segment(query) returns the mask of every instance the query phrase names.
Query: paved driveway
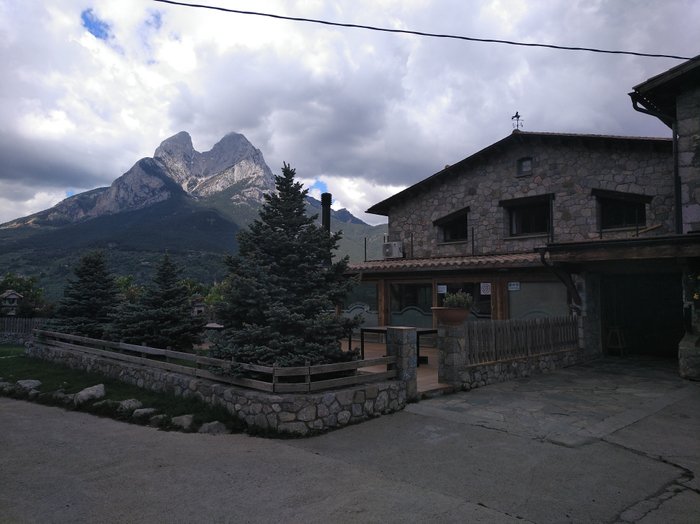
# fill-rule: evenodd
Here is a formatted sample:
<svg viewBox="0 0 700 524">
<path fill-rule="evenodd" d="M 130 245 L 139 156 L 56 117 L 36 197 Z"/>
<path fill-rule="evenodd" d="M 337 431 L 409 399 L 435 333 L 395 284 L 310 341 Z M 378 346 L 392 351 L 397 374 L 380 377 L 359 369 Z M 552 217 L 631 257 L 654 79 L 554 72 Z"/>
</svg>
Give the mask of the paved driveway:
<svg viewBox="0 0 700 524">
<path fill-rule="evenodd" d="M 313 438 L 302 440 L 270 440 L 237 435 L 217 436 L 170 433 L 18 401 L 0 398 L 0 522 L 560 522 L 587 522 L 700 523 L 700 384 L 677 379 L 673 367 L 663 363 L 607 360 L 550 374 L 420 402 L 402 412 Z"/>
</svg>

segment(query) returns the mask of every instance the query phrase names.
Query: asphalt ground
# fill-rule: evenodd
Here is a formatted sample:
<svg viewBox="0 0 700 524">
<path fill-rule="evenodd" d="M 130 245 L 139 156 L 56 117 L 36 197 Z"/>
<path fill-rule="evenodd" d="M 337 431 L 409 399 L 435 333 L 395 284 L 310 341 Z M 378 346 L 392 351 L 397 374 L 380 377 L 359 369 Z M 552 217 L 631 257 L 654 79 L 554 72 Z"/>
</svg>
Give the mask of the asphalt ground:
<svg viewBox="0 0 700 524">
<path fill-rule="evenodd" d="M 607 359 L 538 376 L 422 401 L 398 413 L 308 439 L 277 440 L 238 435 L 207 435 L 167 432 L 0 397 L 0 523 L 9 522 L 483 522 L 579 522 L 700 523 L 700 384 L 679 379 L 674 363 L 653 360 Z"/>
</svg>

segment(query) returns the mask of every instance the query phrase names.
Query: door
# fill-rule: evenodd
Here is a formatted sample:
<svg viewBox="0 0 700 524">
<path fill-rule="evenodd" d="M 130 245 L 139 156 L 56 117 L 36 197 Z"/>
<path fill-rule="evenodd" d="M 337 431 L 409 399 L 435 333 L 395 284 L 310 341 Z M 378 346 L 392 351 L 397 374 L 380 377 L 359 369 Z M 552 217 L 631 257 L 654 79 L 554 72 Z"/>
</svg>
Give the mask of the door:
<svg viewBox="0 0 700 524">
<path fill-rule="evenodd" d="M 682 278 L 680 274 L 662 274 L 648 275 L 605 275 L 602 280 L 602 310 L 603 346 L 607 353 L 614 354 L 618 352 L 619 336 L 624 340 L 625 353 L 663 357 L 677 358 L 678 343 L 684 334 L 682 302 Z"/>
</svg>

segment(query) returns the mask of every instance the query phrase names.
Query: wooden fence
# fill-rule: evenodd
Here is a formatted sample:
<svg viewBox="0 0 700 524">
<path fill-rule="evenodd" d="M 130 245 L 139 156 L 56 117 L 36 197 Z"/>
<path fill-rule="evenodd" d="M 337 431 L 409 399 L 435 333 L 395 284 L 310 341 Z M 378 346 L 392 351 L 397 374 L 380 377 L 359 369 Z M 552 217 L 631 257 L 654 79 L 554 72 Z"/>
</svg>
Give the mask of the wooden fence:
<svg viewBox="0 0 700 524">
<path fill-rule="evenodd" d="M 465 349 L 469 365 L 500 361 L 537 355 L 578 348 L 578 325 L 575 317 L 549 317 L 527 320 L 501 320 L 471 321 L 465 323 L 466 337 Z"/>
<path fill-rule="evenodd" d="M 47 319 L 41 318 L 33 318 L 15 317 L 12 316 L 8 317 L 0 317 L 0 333 L 23 334 L 29 335 L 33 330 L 42 327 L 47 321 Z"/>
<path fill-rule="evenodd" d="M 397 357 L 386 357 L 324 365 L 288 367 L 266 366 L 240 363 L 236 365 L 230 360 L 217 359 L 204 356 L 170 350 L 102 340 L 42 330 L 35 330 L 35 343 L 41 346 L 97 356 L 117 361 L 172 371 L 178 373 L 228 384 L 274 393 L 310 392 L 396 378 L 395 362 Z M 371 372 L 360 369 L 380 366 L 383 371 Z M 239 374 L 231 374 L 231 368 L 235 365 L 243 373 Z M 244 373 L 256 377 L 243 376 Z"/>
</svg>

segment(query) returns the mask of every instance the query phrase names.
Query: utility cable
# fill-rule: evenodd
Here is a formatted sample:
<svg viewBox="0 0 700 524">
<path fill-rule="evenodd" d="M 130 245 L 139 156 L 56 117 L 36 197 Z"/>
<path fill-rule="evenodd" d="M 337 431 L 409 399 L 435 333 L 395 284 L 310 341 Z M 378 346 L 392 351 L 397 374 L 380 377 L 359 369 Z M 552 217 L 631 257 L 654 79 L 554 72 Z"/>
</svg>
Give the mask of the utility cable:
<svg viewBox="0 0 700 524">
<path fill-rule="evenodd" d="M 674 55 L 646 53 L 629 51 L 600 49 L 584 47 L 564 46 L 550 44 L 532 43 L 495 39 L 489 39 L 447 34 L 442 34 L 400 29 L 395 29 L 365 25 L 336 22 L 324 20 L 281 15 L 252 11 L 239 10 L 215 6 L 167 0 L 152 0 L 156 2 L 185 7 L 207 9 L 237 14 L 257 16 L 290 21 L 310 23 L 338 27 L 369 30 L 390 33 L 414 35 L 418 36 L 459 40 L 475 42 L 503 44 L 517 46 L 546 48 L 558 50 L 592 52 L 597 53 L 626 55 L 655 58 L 669 58 L 679 60 L 689 60 L 693 58 Z"/>
</svg>

